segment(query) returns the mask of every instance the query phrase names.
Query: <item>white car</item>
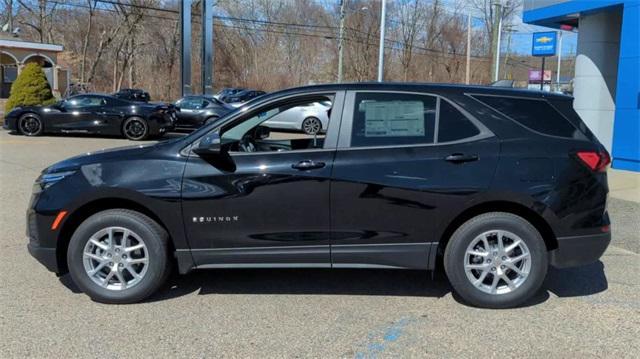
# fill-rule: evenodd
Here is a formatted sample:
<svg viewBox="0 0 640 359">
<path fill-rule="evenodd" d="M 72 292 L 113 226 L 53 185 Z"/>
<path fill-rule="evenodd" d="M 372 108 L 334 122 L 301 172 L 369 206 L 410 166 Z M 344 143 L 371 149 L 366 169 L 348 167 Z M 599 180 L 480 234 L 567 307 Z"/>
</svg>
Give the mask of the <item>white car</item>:
<svg viewBox="0 0 640 359">
<path fill-rule="evenodd" d="M 331 101 L 321 101 L 312 103 L 306 106 L 298 106 L 285 111 L 276 115 L 272 118 L 264 122 L 264 125 L 270 128 L 288 130 L 298 130 L 310 135 L 318 134 L 326 131 L 329 119 L 329 111 L 331 108 Z"/>
</svg>

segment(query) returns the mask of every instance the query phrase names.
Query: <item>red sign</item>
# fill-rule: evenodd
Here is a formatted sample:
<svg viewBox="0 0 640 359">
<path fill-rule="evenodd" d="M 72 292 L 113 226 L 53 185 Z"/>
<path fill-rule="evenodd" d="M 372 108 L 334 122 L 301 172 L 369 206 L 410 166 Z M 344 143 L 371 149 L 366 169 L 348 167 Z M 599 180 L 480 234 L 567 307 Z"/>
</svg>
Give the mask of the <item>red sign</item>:
<svg viewBox="0 0 640 359">
<path fill-rule="evenodd" d="M 529 81 L 532 82 L 540 82 L 541 80 L 541 75 L 542 71 L 540 70 L 534 70 L 530 69 L 529 72 Z M 544 82 L 551 81 L 552 75 L 552 71 L 550 70 L 545 70 L 544 73 Z"/>
</svg>

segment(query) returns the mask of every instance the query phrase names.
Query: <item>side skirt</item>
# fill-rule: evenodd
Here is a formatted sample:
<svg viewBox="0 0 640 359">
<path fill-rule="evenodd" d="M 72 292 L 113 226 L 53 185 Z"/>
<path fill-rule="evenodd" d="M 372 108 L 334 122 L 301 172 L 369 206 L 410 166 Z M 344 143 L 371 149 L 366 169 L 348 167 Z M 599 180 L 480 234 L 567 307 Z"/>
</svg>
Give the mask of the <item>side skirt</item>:
<svg viewBox="0 0 640 359">
<path fill-rule="evenodd" d="M 410 243 L 376 244 L 352 244 L 332 245 L 331 249 L 332 265 L 333 268 L 362 268 L 417 269 L 425 270 L 432 269 L 435 265 L 435 261 L 430 254 L 436 252 L 438 243 Z"/>
<path fill-rule="evenodd" d="M 184 274 L 193 269 L 222 268 L 364 268 L 432 270 L 435 266 L 435 259 L 438 243 L 374 244 L 353 244 L 310 246 L 294 246 L 204 249 L 186 250 L 177 250 L 176 255 L 180 274 Z"/>
</svg>

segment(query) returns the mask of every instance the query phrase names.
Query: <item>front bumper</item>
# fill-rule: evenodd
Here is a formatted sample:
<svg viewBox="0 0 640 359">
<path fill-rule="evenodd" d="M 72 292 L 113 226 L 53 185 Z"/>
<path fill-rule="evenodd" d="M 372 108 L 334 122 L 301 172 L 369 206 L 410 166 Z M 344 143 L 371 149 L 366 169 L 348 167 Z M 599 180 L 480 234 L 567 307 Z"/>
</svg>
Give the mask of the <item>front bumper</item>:
<svg viewBox="0 0 640 359">
<path fill-rule="evenodd" d="M 27 248 L 30 254 L 49 270 L 58 274 L 62 271 L 58 262 L 56 246 L 57 238 L 57 232 L 50 229 L 52 224 L 55 219 L 55 213 L 47 214 L 37 213 L 34 208 L 38 198 L 37 194 L 31 197 L 29 208 L 27 211 L 26 218 L 27 225 L 26 234 L 29 242 Z"/>
<path fill-rule="evenodd" d="M 50 248 L 40 247 L 37 241 L 31 241 L 27 246 L 29 253 L 50 271 L 57 273 L 59 272 L 57 257 L 55 248 Z"/>
<path fill-rule="evenodd" d="M 12 131 L 16 131 L 16 126 L 15 124 L 17 120 L 15 117 L 10 117 L 6 116 L 8 117 L 4 117 L 3 122 L 3 126 L 2 126 L 4 130 Z"/>
<path fill-rule="evenodd" d="M 611 240 L 611 232 L 607 232 L 590 235 L 565 237 L 557 238 L 558 244 L 558 248 L 551 251 L 551 255 L 550 259 L 553 266 L 559 268 L 575 267 L 592 263 L 598 260 L 603 254 L 607 248 Z"/>
</svg>

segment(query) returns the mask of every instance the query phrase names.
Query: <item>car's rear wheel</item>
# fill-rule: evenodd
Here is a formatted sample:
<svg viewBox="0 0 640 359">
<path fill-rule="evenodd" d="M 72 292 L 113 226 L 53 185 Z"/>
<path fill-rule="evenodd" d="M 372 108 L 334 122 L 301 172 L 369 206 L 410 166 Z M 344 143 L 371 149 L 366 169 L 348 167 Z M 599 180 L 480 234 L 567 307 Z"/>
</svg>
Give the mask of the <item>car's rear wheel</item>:
<svg viewBox="0 0 640 359">
<path fill-rule="evenodd" d="M 137 302 L 146 298 L 156 291 L 165 281 L 171 270 L 171 262 L 168 258 L 168 234 L 159 224 L 141 213 L 124 209 L 114 209 L 97 213 L 82 222 L 71 238 L 67 254 L 67 262 L 71 276 L 80 289 L 96 301 L 106 303 L 128 303 Z"/>
<path fill-rule="evenodd" d="M 444 263 L 446 273 L 455 291 L 467 302 L 475 306 L 491 308 L 505 308 L 517 306 L 532 298 L 540 288 L 546 275 L 548 264 L 547 250 L 541 235 L 534 226 L 523 218 L 510 213 L 493 212 L 480 215 L 467 221 L 454 232 L 445 250 Z"/>
<path fill-rule="evenodd" d="M 123 124 L 122 131 L 123 135 L 128 139 L 136 141 L 143 140 L 147 138 L 149 134 L 149 128 L 148 124 L 146 120 L 140 117 L 135 116 L 127 118 Z"/>
<path fill-rule="evenodd" d="M 220 118 L 217 116 L 212 116 L 208 118 L 207 118 L 204 123 L 204 125 L 208 125 L 218 120 Z"/>
<path fill-rule="evenodd" d="M 20 134 L 27 136 L 36 136 L 40 135 L 43 131 L 43 124 L 41 118 L 37 115 L 33 113 L 27 113 L 20 117 L 18 121 L 18 129 Z"/>
<path fill-rule="evenodd" d="M 314 135 L 320 133 L 322 129 L 322 124 L 320 120 L 318 118 L 314 117 L 308 117 L 303 120 L 302 124 L 302 128 L 303 132 L 309 135 Z"/>
</svg>

